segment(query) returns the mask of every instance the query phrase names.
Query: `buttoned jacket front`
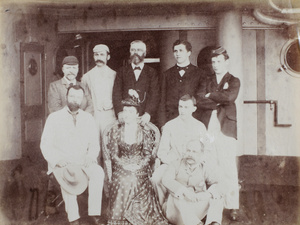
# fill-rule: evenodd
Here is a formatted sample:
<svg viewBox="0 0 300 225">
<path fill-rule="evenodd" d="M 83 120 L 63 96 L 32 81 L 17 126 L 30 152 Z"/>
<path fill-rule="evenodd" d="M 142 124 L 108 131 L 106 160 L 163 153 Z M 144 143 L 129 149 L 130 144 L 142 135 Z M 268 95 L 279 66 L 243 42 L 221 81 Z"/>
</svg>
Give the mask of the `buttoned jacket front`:
<svg viewBox="0 0 300 225">
<path fill-rule="evenodd" d="M 159 110 L 159 125 L 162 126 L 167 122 L 172 119 L 178 116 L 178 104 L 179 100 L 184 94 L 189 94 L 197 99 L 199 95 L 200 96 L 204 96 L 206 87 L 206 77 L 204 71 L 195 66 L 191 64 L 188 65 L 184 75 L 180 76 L 177 64 L 176 65 L 167 70 L 163 75 L 162 79 L 161 90 L 161 98 Z M 200 119 L 201 112 L 197 108 L 197 110 L 194 114 L 195 119 Z"/>
<path fill-rule="evenodd" d="M 116 77 L 113 90 L 113 103 L 116 115 L 123 110 L 123 105 L 122 107 L 121 101 L 129 97 L 128 93 L 129 89 L 133 89 L 137 91 L 142 102 L 139 108 L 139 115 L 142 116 L 146 112 L 150 114 L 151 118 L 155 115 L 159 102 L 160 90 L 158 82 L 158 76 L 156 70 L 149 66 L 145 64 L 137 81 L 131 65 L 128 65 L 121 68 L 118 70 Z"/>
</svg>

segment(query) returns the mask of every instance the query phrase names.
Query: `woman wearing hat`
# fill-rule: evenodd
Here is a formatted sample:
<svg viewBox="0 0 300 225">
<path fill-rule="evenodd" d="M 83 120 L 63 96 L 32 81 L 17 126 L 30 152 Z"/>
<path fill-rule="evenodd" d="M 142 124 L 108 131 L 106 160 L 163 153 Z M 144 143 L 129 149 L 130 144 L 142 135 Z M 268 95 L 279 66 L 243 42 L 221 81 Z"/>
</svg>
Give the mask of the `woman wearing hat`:
<svg viewBox="0 0 300 225">
<path fill-rule="evenodd" d="M 136 91 L 128 90 L 131 97 L 122 101 L 124 120 L 124 124 L 119 124 L 112 128 L 109 144 L 111 153 L 112 167 L 112 174 L 110 186 L 110 202 L 111 200 L 110 216 L 108 224 L 132 224 L 136 225 L 147 224 L 169 224 L 163 216 L 159 205 L 156 199 L 150 179 L 151 174 L 149 162 L 152 155 L 150 145 L 149 135 L 147 133 L 139 123 L 139 118 L 138 109 L 141 102 Z"/>
</svg>

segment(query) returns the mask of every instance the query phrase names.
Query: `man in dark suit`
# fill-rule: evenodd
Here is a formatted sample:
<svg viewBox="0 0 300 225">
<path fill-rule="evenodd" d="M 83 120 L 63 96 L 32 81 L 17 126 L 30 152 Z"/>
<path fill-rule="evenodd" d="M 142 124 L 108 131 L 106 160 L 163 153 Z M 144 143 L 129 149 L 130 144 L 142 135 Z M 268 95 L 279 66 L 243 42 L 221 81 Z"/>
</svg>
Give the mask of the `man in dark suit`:
<svg viewBox="0 0 300 225">
<path fill-rule="evenodd" d="M 162 127 L 165 123 L 178 116 L 178 104 L 179 100 L 183 95 L 188 94 L 195 97 L 197 99 L 203 97 L 205 93 L 206 82 L 206 75 L 204 71 L 195 66 L 191 64 L 189 58 L 191 54 L 192 50 L 192 46 L 188 41 L 182 40 L 178 40 L 174 42 L 173 47 L 174 56 L 176 60 L 176 65 L 167 70 L 163 75 L 162 79 L 161 94 L 161 100 L 159 110 L 159 126 Z M 200 120 L 200 116 L 201 112 L 198 108 L 198 102 L 197 105 L 197 110 L 193 115 L 196 119 Z"/>
<path fill-rule="evenodd" d="M 220 124 L 222 133 L 227 136 L 237 139 L 237 131 L 236 108 L 235 101 L 238 95 L 240 86 L 240 80 L 229 73 L 228 70 L 229 57 L 225 49 L 221 47 L 215 48 L 212 52 L 212 67 L 215 72 L 212 76 L 208 76 L 206 87 L 206 92 L 205 97 L 200 99 L 199 102 L 200 107 L 204 110 L 201 117 L 202 121 L 208 129 L 209 125 L 211 116 L 214 111 L 217 112 L 217 116 Z"/>
<path fill-rule="evenodd" d="M 155 115 L 158 105 L 159 101 L 160 91 L 158 83 L 158 76 L 156 70 L 144 64 L 144 59 L 146 55 L 146 44 L 139 40 L 135 40 L 130 45 L 130 64 L 120 68 L 116 76 L 113 89 L 113 103 L 116 115 L 119 121 L 122 121 L 122 107 L 121 101 L 123 100 L 136 91 L 138 95 L 141 105 L 139 109 L 139 114 L 141 117 L 140 121 L 142 125 L 147 123 L 152 120 Z"/>
<path fill-rule="evenodd" d="M 48 92 L 48 105 L 49 113 L 51 113 L 59 110 L 63 108 L 67 105 L 67 90 L 69 86 L 72 86 L 77 84 L 80 85 L 82 84 L 76 80 L 76 78 L 78 74 L 79 68 L 79 64 L 78 59 L 74 56 L 68 56 L 63 59 L 62 66 L 62 70 L 64 74 L 64 76 L 60 79 L 51 83 L 50 84 Z M 91 97 L 88 91 L 86 90 L 85 89 L 85 94 L 82 102 L 80 106 L 81 109 L 90 113 L 93 114 L 94 110 L 93 109 L 93 105 Z"/>
<path fill-rule="evenodd" d="M 220 177 L 223 179 L 220 182 L 226 191 L 224 198 L 225 208 L 230 209 L 230 215 L 232 220 L 237 220 L 237 209 L 239 209 L 239 197 L 238 174 L 236 161 L 237 149 L 237 121 L 235 101 L 238 95 L 240 87 L 240 80 L 232 75 L 228 72 L 229 58 L 226 50 L 222 47 L 219 47 L 212 50 L 211 60 L 213 69 L 215 73 L 207 79 L 206 93 L 204 98 L 200 99 L 199 106 L 203 109 L 202 118 L 203 123 L 205 124 L 210 134 L 214 136 L 217 158 L 222 173 Z"/>
</svg>

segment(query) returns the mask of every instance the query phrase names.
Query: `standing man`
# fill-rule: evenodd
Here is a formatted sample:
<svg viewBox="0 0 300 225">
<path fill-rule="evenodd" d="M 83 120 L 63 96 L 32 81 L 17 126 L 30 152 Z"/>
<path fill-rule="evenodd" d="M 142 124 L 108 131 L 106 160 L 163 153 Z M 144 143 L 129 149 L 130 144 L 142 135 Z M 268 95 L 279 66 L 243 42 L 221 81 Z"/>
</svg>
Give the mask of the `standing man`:
<svg viewBox="0 0 300 225">
<path fill-rule="evenodd" d="M 202 119 L 208 129 L 209 133 L 214 136 L 217 156 L 219 165 L 221 169 L 223 179 L 220 181 L 227 190 L 225 197 L 225 208 L 231 209 L 231 220 L 237 220 L 237 210 L 239 207 L 239 195 L 238 174 L 236 161 L 237 147 L 237 121 L 235 101 L 238 95 L 240 87 L 240 80 L 232 75 L 228 72 L 229 58 L 226 50 L 223 47 L 213 48 L 211 57 L 212 67 L 214 71 L 214 75 L 209 77 L 207 81 L 206 94 L 204 98 L 200 99 L 199 104 L 203 110 Z"/>
<path fill-rule="evenodd" d="M 204 71 L 195 66 L 190 63 L 190 57 L 192 50 L 192 46 L 188 41 L 182 40 L 176 40 L 173 45 L 173 51 L 176 62 L 176 65 L 167 70 L 163 75 L 162 81 L 161 92 L 161 98 L 159 114 L 159 126 L 162 127 L 165 123 L 178 116 L 178 101 L 182 95 L 189 94 L 197 99 L 205 95 L 205 88 L 206 76 Z M 194 114 L 195 118 L 199 120 L 200 118 L 200 113 L 199 108 Z"/>
<path fill-rule="evenodd" d="M 138 94 L 141 101 L 141 105 L 139 110 L 139 114 L 141 117 L 140 121 L 142 125 L 147 124 L 152 118 L 152 121 L 158 106 L 160 93 L 159 93 L 158 76 L 156 70 L 144 64 L 144 59 L 146 55 L 146 44 L 140 40 L 136 40 L 130 43 L 130 64 L 121 68 L 117 73 L 116 79 L 114 84 L 113 93 L 113 101 L 115 112 L 117 116 L 119 121 L 122 121 L 122 106 L 121 101 L 125 99 L 129 96 L 129 90 L 136 90 Z"/>
<path fill-rule="evenodd" d="M 116 72 L 106 65 L 110 57 L 110 52 L 108 46 L 102 44 L 98 44 L 93 48 L 94 58 L 96 66 L 82 76 L 82 83 L 91 94 L 94 110 L 94 115 L 97 125 L 101 139 L 102 139 L 102 133 L 106 126 L 112 123 L 116 120 L 113 108 L 112 97 L 112 93 L 114 82 L 116 76 Z"/>
<path fill-rule="evenodd" d="M 80 85 L 75 85 L 68 88 L 67 93 L 67 105 L 63 108 L 49 115 L 45 125 L 41 140 L 41 146 L 42 153 L 48 164 L 48 174 L 53 172 L 61 187 L 62 196 L 65 203 L 65 207 L 70 224 L 79 224 L 79 210 L 77 200 L 77 196 L 84 191 L 87 185 L 89 194 L 88 203 L 88 214 L 94 219 L 95 223 L 99 222 L 101 213 L 102 193 L 104 174 L 103 169 L 98 165 L 97 160 L 100 148 L 98 134 L 94 119 L 91 114 L 83 111 L 80 108 L 84 95 L 84 90 Z"/>
<path fill-rule="evenodd" d="M 66 94 L 69 86 L 76 85 L 76 84 L 81 85 L 81 83 L 76 80 L 76 78 L 78 74 L 79 68 L 79 64 L 78 59 L 74 56 L 68 56 L 63 59 L 62 65 L 62 69 L 64 76 L 59 80 L 55 81 L 51 83 L 48 92 L 48 108 L 50 113 L 57 111 L 61 109 L 66 106 L 67 102 Z M 80 106 L 81 109 L 90 113 L 93 114 L 93 107 L 91 98 L 88 92 L 85 92 L 82 102 Z"/>
<path fill-rule="evenodd" d="M 162 164 L 157 168 L 153 174 L 152 179 L 159 201 L 162 207 L 165 200 L 166 194 L 167 193 L 165 188 L 162 184 L 162 178 L 167 166 L 173 162 L 182 158 L 186 149 L 186 145 L 190 139 L 206 139 L 208 138 L 206 129 L 203 123 L 193 117 L 192 115 L 197 109 L 196 105 L 196 101 L 194 97 L 187 94 L 181 97 L 178 104 L 178 109 L 179 115 L 175 118 L 166 123 L 163 130 L 161 139 L 157 154 L 157 158 L 158 157 Z"/>
</svg>

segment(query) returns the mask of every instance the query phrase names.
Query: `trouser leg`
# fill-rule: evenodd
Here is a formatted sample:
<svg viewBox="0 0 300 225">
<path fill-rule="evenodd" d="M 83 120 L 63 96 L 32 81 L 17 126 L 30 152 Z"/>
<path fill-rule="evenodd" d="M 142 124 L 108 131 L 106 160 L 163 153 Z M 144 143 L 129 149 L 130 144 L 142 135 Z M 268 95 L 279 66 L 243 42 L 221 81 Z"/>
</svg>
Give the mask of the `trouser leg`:
<svg viewBox="0 0 300 225">
<path fill-rule="evenodd" d="M 92 165 L 84 169 L 89 179 L 88 190 L 89 190 L 88 205 L 88 214 L 91 216 L 101 215 L 102 194 L 104 178 L 104 172 L 103 170 L 100 166 L 96 164 L 92 164 Z"/>
<path fill-rule="evenodd" d="M 162 178 L 168 166 L 169 165 L 164 164 L 160 166 L 154 171 L 154 172 L 151 179 L 154 189 L 158 198 L 159 202 L 161 206 L 162 208 L 163 206 L 163 205 L 166 200 L 167 190 L 162 183 Z"/>
<path fill-rule="evenodd" d="M 62 195 L 65 205 L 65 209 L 67 213 L 69 222 L 75 221 L 76 220 L 80 218 L 79 213 L 79 209 L 77 201 L 77 196 L 75 195 L 70 194 L 67 192 L 62 188 L 61 189 Z"/>
</svg>

